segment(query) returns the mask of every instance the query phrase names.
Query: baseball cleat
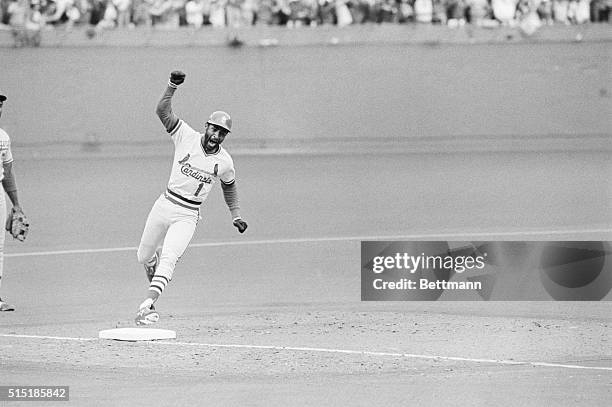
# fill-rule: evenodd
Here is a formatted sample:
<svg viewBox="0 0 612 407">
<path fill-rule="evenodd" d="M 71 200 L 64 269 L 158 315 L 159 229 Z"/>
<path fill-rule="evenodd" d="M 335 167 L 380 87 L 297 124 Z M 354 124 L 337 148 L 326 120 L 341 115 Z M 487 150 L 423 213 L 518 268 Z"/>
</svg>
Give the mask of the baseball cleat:
<svg viewBox="0 0 612 407">
<path fill-rule="evenodd" d="M 136 325 L 151 325 L 155 323 L 159 320 L 159 315 L 153 305 L 149 308 L 143 308 L 139 310 L 135 319 Z"/>
<path fill-rule="evenodd" d="M 151 282 L 153 277 L 154 277 L 157 266 L 159 262 L 159 252 L 156 251 L 154 257 L 154 264 L 150 265 L 145 264 L 144 267 L 147 278 L 149 282 Z"/>
<path fill-rule="evenodd" d="M 15 309 L 13 306 L 5 302 L 0 298 L 0 312 L 7 311 L 14 311 Z"/>
</svg>

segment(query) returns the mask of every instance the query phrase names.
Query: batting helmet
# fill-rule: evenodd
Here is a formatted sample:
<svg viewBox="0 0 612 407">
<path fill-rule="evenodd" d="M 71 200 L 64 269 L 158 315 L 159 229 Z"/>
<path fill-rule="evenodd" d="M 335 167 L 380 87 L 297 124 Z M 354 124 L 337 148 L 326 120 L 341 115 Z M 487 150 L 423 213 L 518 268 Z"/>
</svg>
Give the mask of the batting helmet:
<svg viewBox="0 0 612 407">
<path fill-rule="evenodd" d="M 232 120 L 229 114 L 223 111 L 214 111 L 210 116 L 207 122 L 208 123 L 221 127 L 225 129 L 229 132 L 231 132 Z"/>
</svg>

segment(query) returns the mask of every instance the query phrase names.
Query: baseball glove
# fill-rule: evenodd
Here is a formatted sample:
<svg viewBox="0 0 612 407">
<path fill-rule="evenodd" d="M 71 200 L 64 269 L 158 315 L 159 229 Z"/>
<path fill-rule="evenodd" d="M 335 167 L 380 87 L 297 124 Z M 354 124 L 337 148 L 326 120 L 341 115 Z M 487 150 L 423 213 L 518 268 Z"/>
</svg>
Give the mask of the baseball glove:
<svg viewBox="0 0 612 407">
<path fill-rule="evenodd" d="M 16 239 L 23 242 L 26 238 L 29 231 L 29 222 L 22 210 L 13 208 L 8 215 L 5 227 L 6 230 Z"/>
</svg>

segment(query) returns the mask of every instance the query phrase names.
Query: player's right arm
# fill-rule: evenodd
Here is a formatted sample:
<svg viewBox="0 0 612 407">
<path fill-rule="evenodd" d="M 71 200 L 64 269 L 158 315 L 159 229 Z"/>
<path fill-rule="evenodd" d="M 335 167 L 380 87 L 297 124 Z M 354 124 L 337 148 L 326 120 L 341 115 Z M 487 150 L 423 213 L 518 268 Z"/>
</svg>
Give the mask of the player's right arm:
<svg viewBox="0 0 612 407">
<path fill-rule="evenodd" d="M 180 71 L 173 71 L 170 75 L 170 79 L 165 91 L 157 105 L 156 112 L 160 120 L 168 133 L 172 133 L 179 124 L 180 119 L 178 117 L 172 110 L 171 99 L 179 85 L 183 83 L 185 79 L 185 74 Z"/>
</svg>

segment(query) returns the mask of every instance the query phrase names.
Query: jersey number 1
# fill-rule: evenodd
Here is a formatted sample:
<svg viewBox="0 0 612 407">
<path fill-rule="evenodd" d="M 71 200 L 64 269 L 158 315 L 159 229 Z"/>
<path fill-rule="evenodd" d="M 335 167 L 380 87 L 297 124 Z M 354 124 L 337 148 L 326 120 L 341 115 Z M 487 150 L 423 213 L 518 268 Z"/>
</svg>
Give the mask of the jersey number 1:
<svg viewBox="0 0 612 407">
<path fill-rule="evenodd" d="M 200 183 L 198 186 L 198 187 L 193 195 L 197 197 L 198 195 L 201 191 L 203 187 L 204 183 Z"/>
</svg>

